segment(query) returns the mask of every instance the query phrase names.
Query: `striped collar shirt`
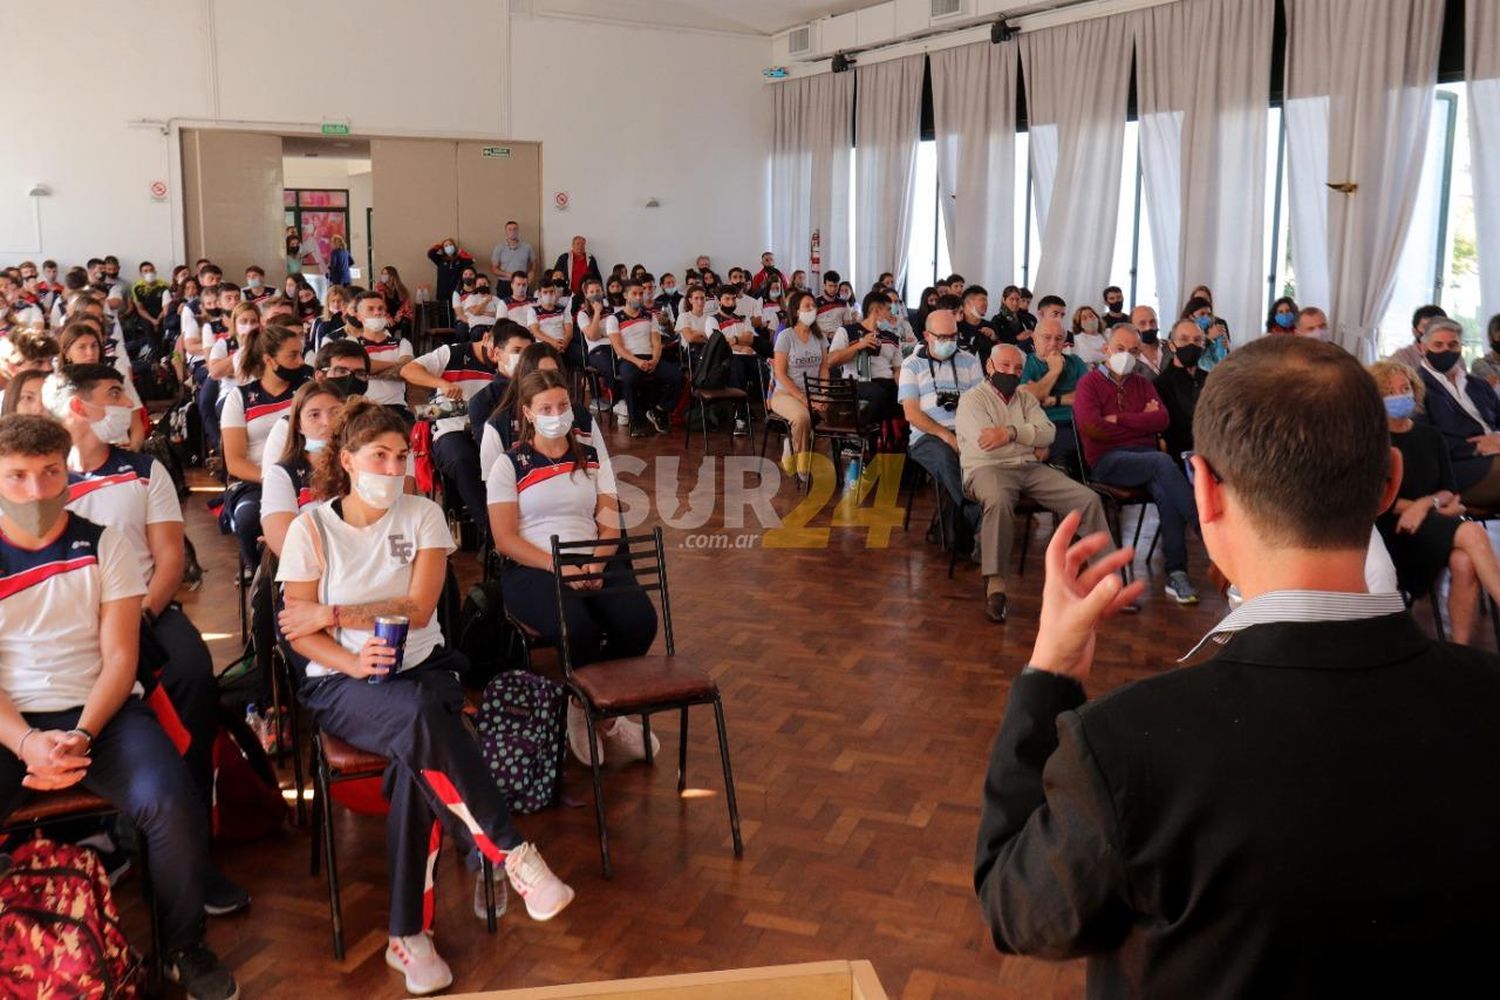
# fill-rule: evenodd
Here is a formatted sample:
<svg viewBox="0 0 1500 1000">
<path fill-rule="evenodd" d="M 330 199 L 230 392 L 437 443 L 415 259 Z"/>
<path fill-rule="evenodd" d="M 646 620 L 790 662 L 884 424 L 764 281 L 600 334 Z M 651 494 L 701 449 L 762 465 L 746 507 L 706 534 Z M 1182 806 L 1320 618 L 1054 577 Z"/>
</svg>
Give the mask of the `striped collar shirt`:
<svg viewBox="0 0 1500 1000">
<path fill-rule="evenodd" d="M 1192 658 L 1209 642 L 1222 645 L 1239 632 L 1256 625 L 1280 623 L 1344 622 L 1370 619 L 1403 612 L 1407 607 L 1398 593 L 1360 593 L 1300 590 L 1281 590 L 1267 593 L 1245 603 L 1230 613 L 1195 645 L 1179 662 Z"/>
</svg>

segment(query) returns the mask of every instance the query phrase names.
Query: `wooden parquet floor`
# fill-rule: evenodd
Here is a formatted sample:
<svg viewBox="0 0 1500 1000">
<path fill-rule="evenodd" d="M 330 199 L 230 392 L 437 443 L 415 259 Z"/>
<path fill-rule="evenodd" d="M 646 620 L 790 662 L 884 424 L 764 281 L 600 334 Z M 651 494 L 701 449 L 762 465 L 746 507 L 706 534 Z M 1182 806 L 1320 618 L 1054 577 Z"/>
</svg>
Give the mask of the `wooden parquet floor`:
<svg viewBox="0 0 1500 1000">
<path fill-rule="evenodd" d="M 587 770 L 570 764 L 568 791 L 580 803 L 521 818 L 519 826 L 578 893 L 576 904 L 549 924 L 534 923 L 515 902 L 493 937 L 470 912 L 472 885 L 451 850 L 439 865 L 437 941 L 456 972 L 455 992 L 842 958 L 869 958 L 893 998 L 1073 998 L 1083 996 L 1084 966 L 1001 957 L 981 927 L 970 883 L 981 785 L 990 743 L 1009 687 L 1029 653 L 1039 601 L 1040 555 L 1051 519 L 1040 519 L 1026 577 L 1013 581 L 1010 623 L 997 627 L 983 620 L 978 569 L 964 560 L 950 582 L 945 557 L 922 537 L 931 512 L 931 491 L 920 493 L 909 534 L 896 527 L 886 548 L 868 547 L 866 528 L 833 528 L 826 549 L 686 548 L 687 530 L 669 529 L 671 590 L 679 653 L 709 664 L 723 689 L 745 839 L 744 858 L 733 858 L 710 711 L 694 710 L 687 797 L 675 791 L 676 721 L 657 721 L 664 751 L 655 770 L 639 765 L 610 771 L 605 786 L 616 878 L 601 878 Z M 250 914 L 211 922 L 209 942 L 236 968 L 246 997 L 391 999 L 403 995 L 399 977 L 384 966 L 386 899 L 382 820 L 336 810 L 349 957 L 333 962 L 325 885 L 308 874 L 308 833 L 301 831 L 217 852 L 224 868 L 255 894 Z M 1216 595 L 1189 609 L 1166 602 L 1159 554 L 1153 567 L 1137 564 L 1153 585 L 1142 614 L 1109 627 L 1090 687 L 1096 694 L 1165 669 L 1226 611 Z M 231 543 L 218 535 L 195 493 L 188 526 L 210 575 L 186 604 L 224 663 L 238 649 Z M 680 438 L 634 442 L 615 432 L 611 451 L 647 458 L 681 454 Z M 140 939 L 144 919 L 133 883 L 121 888 L 131 933 Z M 701 451 L 696 441 L 676 495 L 687 506 Z M 785 515 L 800 499 L 788 483 L 774 504 Z M 660 502 L 651 472 L 628 478 Z M 476 575 L 473 555 L 455 556 L 465 581 Z M 1203 551 L 1194 548 L 1194 578 L 1203 581 Z M 811 522 L 827 526 L 830 509 Z"/>
</svg>

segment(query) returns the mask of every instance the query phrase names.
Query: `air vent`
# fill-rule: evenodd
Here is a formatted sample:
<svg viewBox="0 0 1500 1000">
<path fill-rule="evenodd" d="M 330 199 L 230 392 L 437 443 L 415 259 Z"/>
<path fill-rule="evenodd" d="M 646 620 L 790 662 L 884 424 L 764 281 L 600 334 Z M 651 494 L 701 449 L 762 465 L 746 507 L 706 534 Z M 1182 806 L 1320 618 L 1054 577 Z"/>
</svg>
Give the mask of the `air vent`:
<svg viewBox="0 0 1500 1000">
<path fill-rule="evenodd" d="M 804 25 L 804 26 L 792 29 L 788 35 L 789 54 L 793 56 L 800 56 L 812 54 L 814 48 L 813 25 Z"/>
<path fill-rule="evenodd" d="M 962 16 L 968 14 L 971 0 L 930 0 L 930 20 L 937 21 Z"/>
</svg>

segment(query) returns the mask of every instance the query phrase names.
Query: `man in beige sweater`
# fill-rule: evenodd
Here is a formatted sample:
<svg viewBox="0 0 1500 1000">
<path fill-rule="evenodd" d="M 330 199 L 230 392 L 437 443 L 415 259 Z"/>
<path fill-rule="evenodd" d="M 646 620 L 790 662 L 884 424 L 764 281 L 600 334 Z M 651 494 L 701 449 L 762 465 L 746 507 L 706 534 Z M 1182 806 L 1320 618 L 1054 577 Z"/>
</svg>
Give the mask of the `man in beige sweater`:
<svg viewBox="0 0 1500 1000">
<path fill-rule="evenodd" d="M 1013 539 L 1015 503 L 1022 493 L 1060 518 L 1074 510 L 1082 511 L 1082 534 L 1109 530 L 1098 495 L 1041 460 L 1054 440 L 1055 428 L 1034 396 L 1018 390 L 1025 355 L 1013 345 L 996 345 L 986 364 L 987 380 L 963 393 L 957 406 L 956 427 L 964 491 L 983 507 L 980 531 L 981 567 L 986 589 L 985 615 L 991 622 L 1004 623 L 1006 616 L 1006 571 Z"/>
</svg>

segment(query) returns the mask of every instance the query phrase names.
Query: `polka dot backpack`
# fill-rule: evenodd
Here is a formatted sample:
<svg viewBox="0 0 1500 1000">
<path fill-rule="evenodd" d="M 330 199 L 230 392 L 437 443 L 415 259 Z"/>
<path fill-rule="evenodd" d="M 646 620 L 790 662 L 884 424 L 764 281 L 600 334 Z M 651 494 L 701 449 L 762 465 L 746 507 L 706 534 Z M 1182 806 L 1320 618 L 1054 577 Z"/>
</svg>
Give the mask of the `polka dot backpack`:
<svg viewBox="0 0 1500 1000">
<path fill-rule="evenodd" d="M 563 687 L 550 680 L 521 669 L 498 674 L 486 685 L 479 706 L 477 725 L 482 755 L 514 812 L 531 814 L 548 806 L 554 799 L 560 772 L 565 720 Z"/>
</svg>

